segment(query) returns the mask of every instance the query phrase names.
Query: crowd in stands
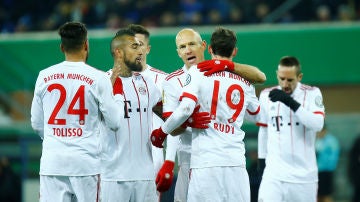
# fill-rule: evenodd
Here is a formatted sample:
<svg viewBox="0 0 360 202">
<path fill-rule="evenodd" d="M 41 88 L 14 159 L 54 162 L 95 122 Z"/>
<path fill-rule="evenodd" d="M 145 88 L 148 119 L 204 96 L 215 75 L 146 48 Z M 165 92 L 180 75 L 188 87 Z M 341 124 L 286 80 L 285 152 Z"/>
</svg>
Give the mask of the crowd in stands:
<svg viewBox="0 0 360 202">
<path fill-rule="evenodd" d="M 25 1 L 19 2 L 15 0 L 0 0 L 0 33 L 10 33 L 19 32 L 56 30 L 60 25 L 67 21 L 80 21 L 86 24 L 89 29 L 100 29 L 105 28 L 112 29 L 116 29 L 130 23 L 141 24 L 148 27 L 164 27 L 190 25 L 246 24 L 267 23 L 280 23 L 326 21 L 352 21 L 360 19 L 360 0 L 240 0 L 138 0 L 46 0 L 48 1 L 39 0 Z M 280 8 L 285 8 L 287 4 L 288 8 L 284 10 L 275 18 L 269 18 L 269 15 Z"/>
</svg>

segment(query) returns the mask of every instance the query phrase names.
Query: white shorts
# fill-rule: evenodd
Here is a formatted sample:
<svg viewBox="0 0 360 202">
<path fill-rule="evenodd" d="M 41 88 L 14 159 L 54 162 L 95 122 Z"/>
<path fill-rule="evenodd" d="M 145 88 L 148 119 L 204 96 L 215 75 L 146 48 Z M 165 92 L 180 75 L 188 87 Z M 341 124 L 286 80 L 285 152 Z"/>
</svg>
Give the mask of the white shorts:
<svg viewBox="0 0 360 202">
<path fill-rule="evenodd" d="M 84 201 L 95 202 L 99 201 L 100 184 L 100 180 L 99 175 L 87 176 L 78 176 L 74 177 L 64 176 L 50 176 L 40 175 L 40 191 L 39 202 L 59 202 Z"/>
<path fill-rule="evenodd" d="M 180 165 L 177 177 L 177 179 L 174 194 L 174 202 L 186 202 L 187 200 L 188 189 L 190 177 L 190 164 L 183 164 L 181 165 Z"/>
<path fill-rule="evenodd" d="M 269 179 L 263 178 L 260 185 L 258 199 L 259 202 L 317 202 L 317 182 L 311 183 L 291 183 L 273 179 Z"/>
<path fill-rule="evenodd" d="M 156 186 L 154 181 L 150 180 L 144 180 L 142 181 L 101 181 L 101 202 L 115 202 L 119 201 L 134 202 L 155 202 L 160 200 L 156 193 Z"/>
<path fill-rule="evenodd" d="M 222 201 L 231 202 L 250 202 L 250 192 L 249 177 L 246 168 L 238 166 L 236 167 L 223 167 L 203 168 L 199 168 L 191 169 L 191 173 L 188 194 L 188 202 L 224 202 Z"/>
</svg>

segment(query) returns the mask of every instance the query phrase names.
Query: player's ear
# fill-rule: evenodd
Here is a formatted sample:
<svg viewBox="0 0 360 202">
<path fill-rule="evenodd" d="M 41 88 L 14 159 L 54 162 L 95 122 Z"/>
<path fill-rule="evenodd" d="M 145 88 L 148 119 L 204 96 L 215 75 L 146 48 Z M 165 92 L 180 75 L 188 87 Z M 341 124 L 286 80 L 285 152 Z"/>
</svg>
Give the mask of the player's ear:
<svg viewBox="0 0 360 202">
<path fill-rule="evenodd" d="M 238 51 L 238 48 L 236 46 L 233 50 L 232 55 L 232 57 L 235 57 Z"/>
<path fill-rule="evenodd" d="M 209 44 L 208 48 L 208 51 L 210 55 L 213 55 L 213 51 L 211 46 Z"/>
<path fill-rule="evenodd" d="M 61 52 L 65 53 L 64 48 L 62 43 L 60 43 L 60 48 Z"/>
<path fill-rule="evenodd" d="M 120 48 L 116 48 L 115 51 L 115 55 L 120 58 L 123 58 L 124 53 L 123 49 Z"/>
<path fill-rule="evenodd" d="M 298 76 L 298 81 L 301 81 L 303 77 L 303 73 L 300 73 Z"/>
<path fill-rule="evenodd" d="M 205 40 L 203 40 L 201 44 L 204 48 L 204 52 L 207 46 L 207 44 Z"/>
<path fill-rule="evenodd" d="M 89 51 L 89 43 L 87 39 L 84 44 L 84 49 L 85 51 Z"/>
<path fill-rule="evenodd" d="M 151 45 L 148 45 L 146 50 L 146 54 L 149 54 L 151 49 Z"/>
</svg>

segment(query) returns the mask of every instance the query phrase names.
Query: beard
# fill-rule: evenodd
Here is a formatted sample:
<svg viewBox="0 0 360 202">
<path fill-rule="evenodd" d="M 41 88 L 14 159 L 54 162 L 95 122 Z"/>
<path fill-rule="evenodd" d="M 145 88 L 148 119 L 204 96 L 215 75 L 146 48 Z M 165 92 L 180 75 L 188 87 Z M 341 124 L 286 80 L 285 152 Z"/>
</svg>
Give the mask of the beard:
<svg viewBox="0 0 360 202">
<path fill-rule="evenodd" d="M 142 71 L 142 64 L 139 62 L 133 61 L 135 62 L 133 62 L 129 60 L 126 59 L 128 58 L 124 58 L 124 62 L 128 68 L 132 71 L 134 71 L 138 72 Z"/>
</svg>

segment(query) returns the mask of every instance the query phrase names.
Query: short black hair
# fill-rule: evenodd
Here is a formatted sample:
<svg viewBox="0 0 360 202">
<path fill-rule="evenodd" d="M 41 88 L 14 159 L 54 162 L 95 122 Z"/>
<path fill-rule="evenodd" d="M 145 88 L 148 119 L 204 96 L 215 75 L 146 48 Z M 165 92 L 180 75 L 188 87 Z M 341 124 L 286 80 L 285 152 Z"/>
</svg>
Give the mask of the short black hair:
<svg viewBox="0 0 360 202">
<path fill-rule="evenodd" d="M 210 45 L 212 48 L 214 54 L 217 55 L 225 57 L 230 57 L 236 45 L 237 40 L 236 35 L 234 32 L 228 29 L 221 27 L 217 27 L 213 33 L 212 33 Z"/>
<path fill-rule="evenodd" d="M 297 75 L 301 74 L 301 66 L 299 61 L 296 57 L 292 56 L 285 56 L 281 58 L 279 62 L 279 65 L 287 67 L 291 67 L 295 66 L 296 69 L 296 73 Z"/>
<path fill-rule="evenodd" d="M 124 36 L 135 36 L 136 33 L 132 30 L 128 28 L 122 28 L 120 29 L 119 29 L 113 38 L 112 38 L 110 46 L 110 50 L 113 57 L 114 56 L 114 52 L 116 48 L 118 48 L 119 45 L 123 44 L 124 40 Z"/>
<path fill-rule="evenodd" d="M 141 34 L 146 35 L 144 36 L 148 39 L 150 37 L 150 33 L 144 26 L 137 24 L 130 24 L 126 27 L 129 28 L 131 30 L 132 30 L 137 34 Z"/>
<path fill-rule="evenodd" d="M 85 24 L 78 22 L 67 22 L 61 26 L 60 27 L 58 31 L 59 36 L 60 35 L 63 48 L 65 52 L 75 52 L 81 50 L 82 45 L 87 41 L 87 29 L 85 25 Z"/>
</svg>

